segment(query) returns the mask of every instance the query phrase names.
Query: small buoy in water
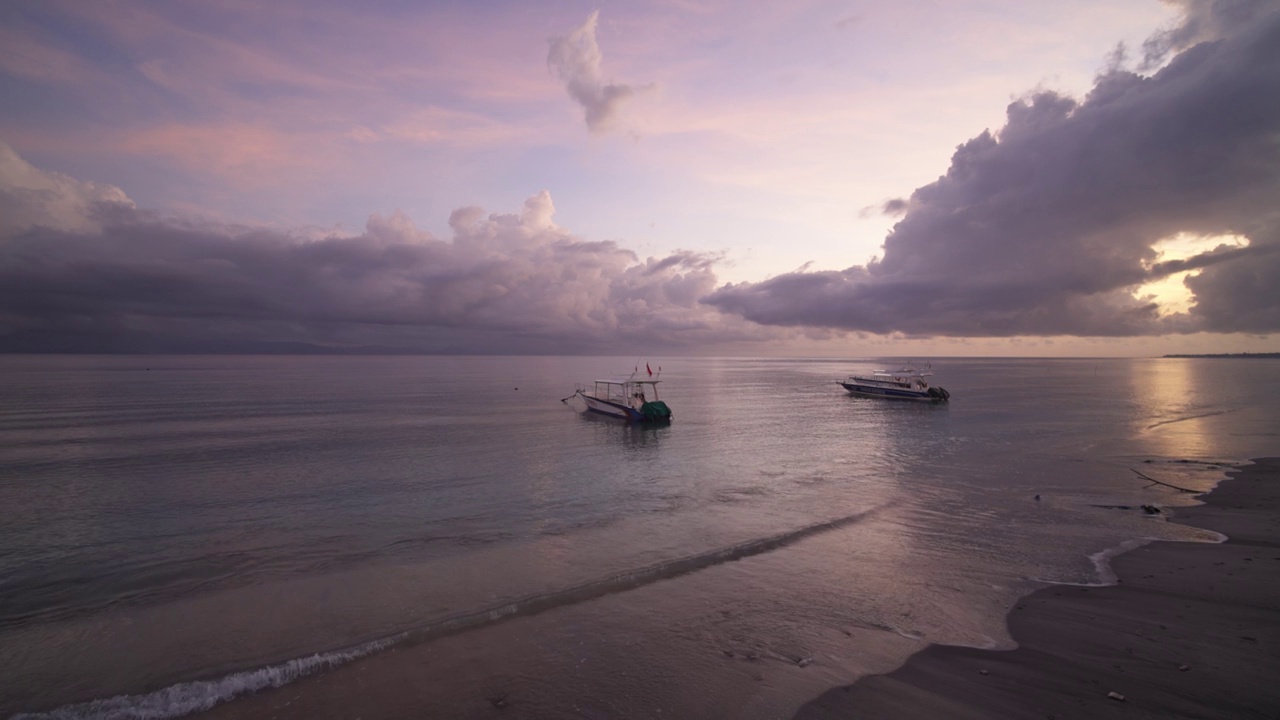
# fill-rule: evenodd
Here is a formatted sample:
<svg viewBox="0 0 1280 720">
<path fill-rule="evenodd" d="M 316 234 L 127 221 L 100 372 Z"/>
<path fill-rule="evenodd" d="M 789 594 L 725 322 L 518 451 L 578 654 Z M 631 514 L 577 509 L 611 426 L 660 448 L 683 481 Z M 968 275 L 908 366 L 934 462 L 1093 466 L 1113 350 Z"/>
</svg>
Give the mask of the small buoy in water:
<svg viewBox="0 0 1280 720">
<path fill-rule="evenodd" d="M 1039 494 L 1036 494 L 1034 498 L 1036 501 L 1040 501 L 1041 498 Z"/>
</svg>

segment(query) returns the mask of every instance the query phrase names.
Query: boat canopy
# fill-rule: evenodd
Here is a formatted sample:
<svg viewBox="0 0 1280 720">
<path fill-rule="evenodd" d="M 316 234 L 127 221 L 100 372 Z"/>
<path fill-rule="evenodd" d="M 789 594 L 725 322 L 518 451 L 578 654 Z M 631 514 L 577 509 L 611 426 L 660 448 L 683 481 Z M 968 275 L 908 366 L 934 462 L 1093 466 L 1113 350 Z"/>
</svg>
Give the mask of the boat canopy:
<svg viewBox="0 0 1280 720">
<path fill-rule="evenodd" d="M 595 380 L 595 396 L 600 399 L 627 404 L 631 402 L 633 398 L 642 403 L 658 398 L 657 384 L 661 381 L 654 379 L 612 379 L 610 380 Z"/>
<path fill-rule="evenodd" d="M 906 377 L 917 378 L 929 377 L 934 374 L 931 372 L 923 372 L 905 368 L 897 371 L 881 370 L 874 371 L 873 375 L 878 376 Z"/>
</svg>

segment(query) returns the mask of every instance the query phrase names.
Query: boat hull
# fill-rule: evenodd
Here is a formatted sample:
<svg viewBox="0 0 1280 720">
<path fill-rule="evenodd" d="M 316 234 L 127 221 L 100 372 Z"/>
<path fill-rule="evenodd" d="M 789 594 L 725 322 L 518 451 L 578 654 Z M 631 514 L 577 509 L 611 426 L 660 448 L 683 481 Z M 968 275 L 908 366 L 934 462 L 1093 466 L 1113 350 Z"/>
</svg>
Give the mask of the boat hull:
<svg viewBox="0 0 1280 720">
<path fill-rule="evenodd" d="M 631 421 L 638 421 L 643 419 L 639 413 L 631 408 L 623 405 L 597 399 L 588 395 L 581 394 L 588 411 L 608 416 Z"/>
<path fill-rule="evenodd" d="M 661 423 L 668 422 L 672 419 L 668 410 L 664 416 L 650 416 L 634 408 L 614 402 L 602 400 L 581 392 L 580 396 L 584 402 L 588 411 L 632 422 L 638 422 Z M 655 402 L 664 409 L 665 405 Z"/>
<path fill-rule="evenodd" d="M 942 401 L 947 398 L 936 394 L 932 394 L 927 390 L 922 391 L 905 388 L 885 387 L 844 381 L 839 384 L 852 394 L 868 397 L 875 397 L 893 399 L 928 401 Z"/>
</svg>

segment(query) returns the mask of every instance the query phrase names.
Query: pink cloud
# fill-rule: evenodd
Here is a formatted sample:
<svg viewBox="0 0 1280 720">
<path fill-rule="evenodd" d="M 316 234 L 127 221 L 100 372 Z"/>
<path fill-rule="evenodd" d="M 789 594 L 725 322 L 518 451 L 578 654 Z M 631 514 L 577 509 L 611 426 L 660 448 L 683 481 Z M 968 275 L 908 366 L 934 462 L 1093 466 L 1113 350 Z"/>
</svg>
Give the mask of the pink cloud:
<svg viewBox="0 0 1280 720">
<path fill-rule="evenodd" d="M 484 147 L 532 139 L 535 135 L 533 128 L 503 122 L 477 113 L 463 112 L 441 107 L 433 107 L 415 111 L 384 126 L 378 136 L 385 139 L 401 140 L 419 144 L 447 144 L 454 147 Z"/>
<path fill-rule="evenodd" d="M 311 136 L 277 131 L 269 128 L 241 123 L 192 125 L 172 123 L 121 133 L 114 147 L 127 153 L 160 157 L 187 168 L 215 174 L 243 185 L 254 186 L 268 186 L 278 183 L 282 172 L 295 173 L 300 171 L 315 170 L 330 164 L 342 150 Z"/>
<path fill-rule="evenodd" d="M 12 28 L 0 27 L 0 72 L 42 82 L 77 84 L 96 74 L 90 66 L 74 54 L 38 39 L 29 31 L 20 32 Z"/>
</svg>

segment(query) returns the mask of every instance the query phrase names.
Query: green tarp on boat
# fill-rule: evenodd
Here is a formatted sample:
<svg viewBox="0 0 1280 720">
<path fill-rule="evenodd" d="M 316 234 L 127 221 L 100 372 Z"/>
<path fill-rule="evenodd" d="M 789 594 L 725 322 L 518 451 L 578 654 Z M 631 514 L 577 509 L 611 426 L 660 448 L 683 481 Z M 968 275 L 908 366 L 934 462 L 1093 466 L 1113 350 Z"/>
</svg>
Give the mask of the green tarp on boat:
<svg viewBox="0 0 1280 720">
<path fill-rule="evenodd" d="M 663 421 L 670 420 L 672 413 L 663 401 L 652 401 L 650 402 L 645 402 L 641 407 L 640 411 L 647 421 Z"/>
</svg>

